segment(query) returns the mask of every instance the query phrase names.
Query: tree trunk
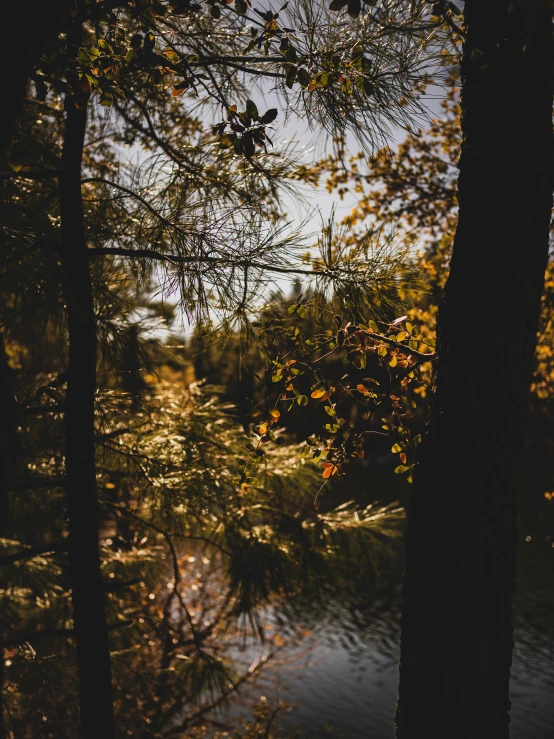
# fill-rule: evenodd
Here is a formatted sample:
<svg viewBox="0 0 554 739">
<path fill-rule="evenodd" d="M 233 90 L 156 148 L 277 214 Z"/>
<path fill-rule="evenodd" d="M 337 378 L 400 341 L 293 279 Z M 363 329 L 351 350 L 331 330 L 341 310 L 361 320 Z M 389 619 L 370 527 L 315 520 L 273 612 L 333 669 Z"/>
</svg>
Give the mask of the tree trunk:
<svg viewBox="0 0 554 739">
<path fill-rule="evenodd" d="M 55 40 L 62 27 L 63 16 L 68 12 L 72 4 L 71 0 L 50 0 L 46 2 L 27 2 L 20 1 L 4 3 L 3 12 L 3 27 L 11 30 L 4 34 L 0 48 L 0 67 L 3 71 L 2 112 L 0 119 L 0 162 L 8 149 L 16 120 L 20 112 L 28 82 L 34 71 L 43 49 L 46 40 Z"/>
<path fill-rule="evenodd" d="M 96 481 L 94 434 L 94 404 L 96 388 L 96 324 L 85 234 L 81 192 L 81 163 L 86 124 L 86 100 L 80 102 L 80 108 L 70 97 L 66 102 L 66 125 L 60 181 L 61 255 L 69 335 L 69 355 L 65 418 L 66 446 L 66 490 L 69 524 L 69 549 L 75 634 L 79 673 L 79 693 L 82 736 L 86 739 L 110 739 L 113 735 L 113 716 L 110 657 L 104 599 L 104 586 L 100 569 L 98 523 L 99 516 Z"/>
<path fill-rule="evenodd" d="M 9 520 L 8 492 L 9 474 L 14 465 L 18 450 L 17 425 L 17 410 L 13 384 L 14 374 L 9 364 L 2 333 L 0 333 L 0 461 L 0 536 L 4 534 L 7 528 Z"/>
<path fill-rule="evenodd" d="M 439 311 L 434 388 L 428 428 L 416 470 L 407 530 L 399 696 L 396 719 L 398 738 L 505 739 L 509 736 L 509 684 L 513 638 L 511 614 L 516 562 L 516 499 L 521 477 L 522 436 L 548 248 L 549 223 L 552 203 L 551 72 L 551 17 L 547 0 L 516 2 L 509 0 L 466 0 L 465 9 L 467 32 L 462 64 L 463 141 L 459 181 L 459 217 L 449 277 Z"/>
</svg>

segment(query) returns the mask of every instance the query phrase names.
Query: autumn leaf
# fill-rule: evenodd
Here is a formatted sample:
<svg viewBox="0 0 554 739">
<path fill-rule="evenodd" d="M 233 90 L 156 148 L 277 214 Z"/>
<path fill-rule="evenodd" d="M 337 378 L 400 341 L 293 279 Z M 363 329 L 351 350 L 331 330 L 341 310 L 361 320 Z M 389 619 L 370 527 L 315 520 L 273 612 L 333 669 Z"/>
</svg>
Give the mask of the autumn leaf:
<svg viewBox="0 0 554 739">
<path fill-rule="evenodd" d="M 337 466 L 331 463 L 325 462 L 320 465 L 324 468 L 323 473 L 323 478 L 327 479 L 337 472 Z"/>
</svg>

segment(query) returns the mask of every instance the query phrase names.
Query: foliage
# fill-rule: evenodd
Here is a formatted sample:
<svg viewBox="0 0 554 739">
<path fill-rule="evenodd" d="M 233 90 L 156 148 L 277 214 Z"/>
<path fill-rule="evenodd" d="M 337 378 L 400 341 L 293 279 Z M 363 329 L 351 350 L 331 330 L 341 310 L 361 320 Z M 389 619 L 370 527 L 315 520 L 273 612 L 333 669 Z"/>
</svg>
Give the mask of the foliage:
<svg viewBox="0 0 554 739">
<path fill-rule="evenodd" d="M 15 382 L 19 447 L 10 479 L 10 527 L 1 543 L 5 579 L 1 602 L 7 723 L 16 737 L 73 735 L 77 722 L 77 680 L 64 481 L 67 441 L 64 430 L 69 329 L 60 200 L 68 111 L 86 111 L 81 190 L 86 270 L 92 284 L 98 351 L 94 430 L 101 523 L 100 549 L 120 730 L 131 736 L 178 735 L 193 729 L 263 666 L 264 660 L 242 673 L 232 659 L 235 642 L 242 637 L 265 639 L 256 610 L 269 601 L 343 583 L 345 562 L 356 561 L 358 575 L 372 571 L 399 532 L 400 509 L 346 505 L 313 510 L 320 480 L 284 433 L 270 449 L 240 441 L 239 422 L 248 423 L 249 408 L 238 418 L 216 390 L 197 383 L 176 342 L 161 345 L 158 333 L 171 327 L 178 311 L 201 326 L 212 324 L 239 330 L 268 356 L 280 338 L 307 352 L 305 378 L 279 353 L 272 387 L 300 407 L 323 388 L 332 432 L 323 427 L 318 448 L 335 473 L 361 446 L 361 433 L 334 422 L 339 391 L 366 414 L 379 402 L 390 405 L 391 424 L 400 444 L 410 431 L 401 418 L 412 401 L 394 387 L 415 369 L 413 341 L 430 344 L 426 337 L 400 335 L 392 315 L 413 274 L 408 245 L 397 246 L 393 231 L 371 227 L 354 240 L 331 221 L 307 256 L 308 240 L 284 219 L 283 193 L 299 196 L 299 185 L 316 183 L 323 165 L 309 165 L 293 147 L 273 143 L 273 128 L 295 110 L 338 140 L 351 130 L 365 148 L 383 142 L 392 125 L 408 127 L 422 110 L 420 99 L 453 9 L 433 15 L 424 1 L 325 5 L 301 1 L 278 11 L 251 9 L 249 2 L 75 2 L 56 39 L 45 44 L 24 103 L 0 185 L 2 248 L 0 270 L 2 342 Z M 354 368 L 379 355 L 389 384 L 381 398 L 345 382 L 322 383 L 317 373 L 323 347 L 352 356 Z M 300 295 L 284 322 L 268 320 L 270 286 L 280 277 L 303 279 L 315 300 L 311 317 Z M 339 307 L 352 322 L 314 339 L 297 329 L 305 317 L 329 322 Z M 265 403 L 268 438 L 285 397 Z M 269 732 L 267 710 L 261 708 L 246 736 Z M 263 109 L 259 100 L 273 83 L 282 107 Z M 381 331 L 359 325 L 368 309 L 383 322 Z M 293 393 L 314 372 L 309 391 Z M 246 473 L 257 459 L 255 476 Z"/>
</svg>

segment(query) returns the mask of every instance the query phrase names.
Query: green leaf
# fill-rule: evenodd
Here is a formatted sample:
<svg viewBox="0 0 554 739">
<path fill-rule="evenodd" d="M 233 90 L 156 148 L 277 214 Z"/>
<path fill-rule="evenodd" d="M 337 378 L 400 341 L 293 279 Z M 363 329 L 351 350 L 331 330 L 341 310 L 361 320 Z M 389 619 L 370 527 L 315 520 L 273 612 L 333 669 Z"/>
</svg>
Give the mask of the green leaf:
<svg viewBox="0 0 554 739">
<path fill-rule="evenodd" d="M 378 327 L 375 321 L 371 320 L 369 322 L 369 327 L 371 332 L 374 333 L 378 333 Z"/>
<path fill-rule="evenodd" d="M 301 406 L 305 406 L 308 405 L 309 401 L 308 397 L 305 395 L 297 395 L 296 400 L 297 404 Z"/>
<path fill-rule="evenodd" d="M 78 61 L 82 64 L 86 66 L 91 66 L 91 61 L 89 56 L 86 50 L 81 48 L 78 53 Z"/>
<path fill-rule="evenodd" d="M 327 414 L 332 417 L 336 416 L 336 414 L 335 409 L 331 406 L 324 406 L 324 408 Z"/>
<path fill-rule="evenodd" d="M 243 52 L 245 54 L 249 53 L 257 44 L 258 43 L 258 39 L 257 38 L 253 38 L 244 49 Z"/>
<path fill-rule="evenodd" d="M 259 120 L 259 115 L 257 107 L 252 100 L 246 100 L 246 111 L 248 116 L 254 120 Z"/>
<path fill-rule="evenodd" d="M 304 67 L 298 69 L 297 76 L 298 74 L 298 81 L 303 88 L 307 88 L 311 81 L 311 77 L 309 73 Z"/>
<path fill-rule="evenodd" d="M 266 125 L 271 123 L 276 119 L 278 114 L 278 110 L 276 109 L 269 109 L 261 118 L 261 122 Z"/>
<path fill-rule="evenodd" d="M 328 73 L 324 72 L 320 72 L 315 75 L 316 86 L 322 88 L 327 86 L 329 81 Z"/>
<path fill-rule="evenodd" d="M 248 10 L 248 6 L 245 0 L 235 0 L 235 9 L 238 14 L 242 16 L 246 14 Z"/>
<path fill-rule="evenodd" d="M 154 50 L 156 40 L 154 34 L 150 32 L 146 34 L 144 41 L 144 48 L 146 52 L 150 52 Z"/>
<path fill-rule="evenodd" d="M 361 0 L 349 0 L 348 5 L 348 13 L 351 17 L 356 18 L 360 15 L 361 9 Z"/>
<path fill-rule="evenodd" d="M 394 453 L 399 453 L 402 451 L 403 447 L 401 444 L 396 443 L 392 446 L 391 451 Z"/>
<path fill-rule="evenodd" d="M 23 147 L 20 142 L 16 141 L 12 145 L 8 157 L 8 162 L 11 169 L 16 172 L 19 172 L 22 168 L 24 161 L 24 151 Z"/>
<path fill-rule="evenodd" d="M 243 149 L 245 156 L 250 157 L 254 155 L 255 151 L 255 144 L 251 132 L 247 131 L 242 137 L 243 145 Z"/>
<path fill-rule="evenodd" d="M 290 89 L 292 88 L 296 80 L 297 74 L 297 66 L 291 66 L 288 70 L 286 74 L 285 85 Z"/>
<path fill-rule="evenodd" d="M 286 50 L 284 55 L 287 62 L 295 64 L 298 60 L 298 56 L 296 50 L 292 47 L 291 47 Z"/>
<path fill-rule="evenodd" d="M 366 78 L 364 78 L 363 86 L 365 94 L 369 96 L 373 95 L 374 94 L 375 88 L 374 84 L 369 80 Z"/>
<path fill-rule="evenodd" d="M 404 465 L 400 465 L 396 467 L 394 471 L 395 474 L 402 474 L 408 471 L 409 471 L 410 468 L 408 466 Z"/>
</svg>

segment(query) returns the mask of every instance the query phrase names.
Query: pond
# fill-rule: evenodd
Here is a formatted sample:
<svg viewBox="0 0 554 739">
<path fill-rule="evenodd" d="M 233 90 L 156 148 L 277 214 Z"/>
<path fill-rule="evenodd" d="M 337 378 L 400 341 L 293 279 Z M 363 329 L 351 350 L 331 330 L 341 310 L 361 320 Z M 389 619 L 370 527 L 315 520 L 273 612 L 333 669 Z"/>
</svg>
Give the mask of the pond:
<svg viewBox="0 0 554 739">
<path fill-rule="evenodd" d="M 394 739 L 393 723 L 398 681 L 400 590 L 402 571 L 401 547 L 396 560 L 364 595 L 324 593 L 315 598 L 304 598 L 267 609 L 263 615 L 269 645 L 276 646 L 275 654 L 262 671 L 253 690 L 248 689 L 248 708 L 253 700 L 263 696 L 273 704 L 280 700 L 296 707 L 281 715 L 281 725 L 301 728 L 304 732 L 318 734 L 326 726 L 333 728 L 326 736 L 357 739 Z M 515 608 L 516 640 L 511 684 L 512 716 L 511 739 L 547 739 L 554 736 L 554 551 L 544 517 L 540 515 L 533 521 L 522 522 L 518 584 Z M 243 656 L 250 661 L 263 650 L 247 647 Z M 397 488 L 398 498 L 403 499 L 406 492 Z"/>
</svg>

